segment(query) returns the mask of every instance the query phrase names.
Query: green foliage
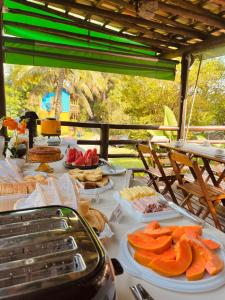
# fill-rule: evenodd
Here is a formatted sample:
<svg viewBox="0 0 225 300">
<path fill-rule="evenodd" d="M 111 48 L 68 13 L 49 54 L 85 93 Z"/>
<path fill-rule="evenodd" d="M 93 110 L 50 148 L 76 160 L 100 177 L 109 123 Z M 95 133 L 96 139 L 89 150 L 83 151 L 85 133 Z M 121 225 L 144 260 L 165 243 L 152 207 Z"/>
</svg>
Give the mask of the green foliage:
<svg viewBox="0 0 225 300">
<path fill-rule="evenodd" d="M 84 121 L 91 120 L 99 122 L 104 122 L 124 124 L 133 124 L 176 125 L 178 117 L 180 88 L 180 70 L 178 66 L 176 78 L 174 82 L 153 79 L 136 76 L 120 75 L 97 72 L 65 69 L 65 78 L 62 86 L 67 89 L 71 96 L 71 104 L 70 119 L 80 121 Z M 19 66 L 11 66 L 7 76 L 5 84 L 8 115 L 17 116 L 21 114 L 23 109 L 31 109 L 39 112 L 41 99 L 46 92 L 52 91 L 56 91 L 59 80 L 59 69 L 39 67 Z M 220 125 L 225 123 L 225 69 L 224 59 L 215 59 L 213 60 L 203 61 L 198 84 L 196 98 L 190 125 Z M 191 105 L 198 66 L 198 61 L 197 59 L 190 69 L 189 81 L 187 111 L 187 117 L 188 119 Z M 150 132 L 144 131 L 138 131 L 112 130 L 110 135 L 126 135 L 133 138 L 148 138 Z M 154 135 L 160 135 L 164 134 L 171 139 L 175 138 L 174 133 L 154 131 Z M 189 137 L 194 137 L 190 133 Z"/>
<path fill-rule="evenodd" d="M 164 105 L 164 121 L 163 126 L 177 126 L 177 122 L 176 117 L 174 113 L 168 106 Z M 155 136 L 165 136 L 171 140 L 177 139 L 176 138 L 176 133 L 175 133 L 172 131 L 154 130 L 149 130 L 150 135 Z"/>
</svg>

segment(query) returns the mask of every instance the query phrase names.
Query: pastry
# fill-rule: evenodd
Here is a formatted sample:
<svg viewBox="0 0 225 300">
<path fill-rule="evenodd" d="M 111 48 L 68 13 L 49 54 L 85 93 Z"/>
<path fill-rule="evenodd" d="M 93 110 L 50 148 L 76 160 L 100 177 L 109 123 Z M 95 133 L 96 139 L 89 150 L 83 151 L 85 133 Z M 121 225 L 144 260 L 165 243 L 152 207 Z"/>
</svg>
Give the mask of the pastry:
<svg viewBox="0 0 225 300">
<path fill-rule="evenodd" d="M 79 201 L 79 208 L 78 210 L 81 215 L 82 216 L 86 219 L 90 226 L 94 227 L 95 228 L 100 232 L 104 231 L 105 223 L 108 223 L 108 219 L 98 210 L 96 209 L 90 208 L 90 201 L 85 199 L 86 200 L 83 200 Z"/>
<path fill-rule="evenodd" d="M 48 162 L 55 161 L 59 160 L 61 156 L 61 152 L 59 148 L 53 147 L 41 146 L 37 146 L 39 147 L 36 147 L 29 149 L 28 154 L 28 158 L 30 161 L 43 163 Z"/>
</svg>

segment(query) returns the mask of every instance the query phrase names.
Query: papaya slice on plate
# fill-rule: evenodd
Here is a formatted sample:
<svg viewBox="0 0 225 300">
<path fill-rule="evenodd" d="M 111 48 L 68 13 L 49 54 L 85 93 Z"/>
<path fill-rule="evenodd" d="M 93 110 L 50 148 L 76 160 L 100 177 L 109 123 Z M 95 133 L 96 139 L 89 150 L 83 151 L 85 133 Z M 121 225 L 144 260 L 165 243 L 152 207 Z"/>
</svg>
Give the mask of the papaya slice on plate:
<svg viewBox="0 0 225 300">
<path fill-rule="evenodd" d="M 160 274 L 165 276 L 170 277 L 178 276 L 184 273 L 190 265 L 192 261 L 192 252 L 190 244 L 186 240 L 182 240 L 177 243 L 177 244 L 175 248 L 176 255 L 176 259 L 174 260 L 170 260 L 166 259 L 163 257 L 158 257 L 149 262 L 148 266 L 155 271 Z"/>
<path fill-rule="evenodd" d="M 170 247 L 172 243 L 172 239 L 171 236 L 162 236 L 158 238 L 155 239 L 148 235 L 143 233 L 137 232 L 136 233 L 130 234 L 128 234 L 128 241 L 134 248 L 148 250 L 152 251 L 156 253 L 160 253 L 166 250 Z"/>
<path fill-rule="evenodd" d="M 134 259 L 141 264 L 145 266 L 148 266 L 149 262 L 155 258 L 159 257 L 163 257 L 169 260 L 175 260 L 176 256 L 176 254 L 174 249 L 175 248 L 171 246 L 171 247 L 160 254 L 157 254 L 153 252 L 148 250 L 144 250 L 140 249 L 136 251 L 134 255 Z"/>
<path fill-rule="evenodd" d="M 154 220 L 155 221 L 150 222 L 145 228 L 145 231 L 156 229 L 161 227 L 159 222 Z"/>
<path fill-rule="evenodd" d="M 186 274 L 186 278 L 191 281 L 195 280 L 199 280 L 203 278 L 205 270 L 206 262 L 206 254 L 204 248 L 196 244 L 193 244 L 191 248 L 192 248 L 192 262 L 189 268 L 187 269 Z"/>
<path fill-rule="evenodd" d="M 215 275 L 219 273 L 224 267 L 224 262 L 217 254 L 210 250 L 207 250 L 206 266 L 205 267 L 207 271 L 210 275 Z"/>
<path fill-rule="evenodd" d="M 172 233 L 172 238 L 175 243 L 179 241 L 183 234 L 187 234 L 189 236 L 193 238 L 196 238 L 202 235 L 202 226 L 198 225 L 193 225 L 195 226 L 181 226 L 176 228 Z"/>
<path fill-rule="evenodd" d="M 146 228 L 144 231 L 144 232 L 152 237 L 156 238 L 157 237 L 168 235 L 171 235 L 172 231 L 168 228 L 165 228 L 161 227 L 163 228 L 151 229 Z"/>
<path fill-rule="evenodd" d="M 221 246 L 220 244 L 210 239 L 201 239 L 205 246 L 210 250 L 216 250 L 220 248 Z"/>
<path fill-rule="evenodd" d="M 206 262 L 205 268 L 207 272 L 211 275 L 215 275 L 219 273 L 224 267 L 224 261 L 220 258 L 218 254 L 213 251 L 208 249 L 202 241 L 201 239 L 197 239 L 186 236 L 188 235 L 183 235 L 181 240 L 185 240 L 188 241 L 191 246 L 197 245 L 203 249 L 205 254 Z"/>
</svg>

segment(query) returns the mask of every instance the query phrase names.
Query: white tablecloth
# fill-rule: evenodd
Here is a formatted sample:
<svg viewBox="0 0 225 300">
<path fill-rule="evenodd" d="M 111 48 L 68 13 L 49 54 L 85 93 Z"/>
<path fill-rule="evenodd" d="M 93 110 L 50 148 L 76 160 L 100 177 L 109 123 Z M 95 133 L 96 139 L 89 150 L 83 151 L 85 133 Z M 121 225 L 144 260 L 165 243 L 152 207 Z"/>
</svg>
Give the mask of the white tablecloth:
<svg viewBox="0 0 225 300">
<path fill-rule="evenodd" d="M 184 300 L 188 299 L 197 300 L 225 300 L 225 285 L 222 287 L 207 293 L 200 293 L 190 294 L 174 292 L 161 288 L 159 288 L 151 284 L 129 275 L 125 272 L 124 274 L 116 277 L 116 285 L 118 298 L 119 300 L 134 299 L 128 287 L 141 282 L 155 300 Z M 106 249 L 111 257 L 118 258 L 119 252 L 119 246 L 121 238 L 125 235 L 128 230 L 139 223 L 123 210 L 123 215 L 119 223 L 111 224 L 111 227 L 115 235 L 110 239 L 106 240 L 104 243 Z M 99 209 L 108 217 L 110 217 L 112 211 L 116 206 L 117 204 L 113 198 L 113 192 L 122 188 L 124 180 L 124 175 L 120 176 L 113 176 L 111 177 L 114 183 L 114 188 L 105 192 L 100 195 L 100 203 L 93 203 L 93 207 Z M 189 220 L 183 217 L 178 217 L 178 218 L 166 221 L 159 222 L 164 225 L 169 224 L 176 224 L 180 225 L 185 224 L 192 224 Z M 225 245 L 225 234 L 209 227 L 206 227 L 207 232 L 216 235 Z M 54 173 L 59 175 L 66 171 L 62 164 L 62 161 L 50 165 L 54 167 Z M 37 164 L 30 164 L 26 166 L 26 170 L 34 170 Z M 190 283 L 190 290 L 191 288 L 191 281 Z"/>
</svg>

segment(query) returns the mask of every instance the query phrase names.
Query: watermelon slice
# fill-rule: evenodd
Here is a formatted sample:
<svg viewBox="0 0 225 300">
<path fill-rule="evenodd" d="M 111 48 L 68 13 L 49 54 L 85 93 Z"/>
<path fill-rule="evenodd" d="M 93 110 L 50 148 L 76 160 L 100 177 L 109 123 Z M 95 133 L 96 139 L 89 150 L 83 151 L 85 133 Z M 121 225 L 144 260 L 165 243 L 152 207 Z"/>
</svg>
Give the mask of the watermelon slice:
<svg viewBox="0 0 225 300">
<path fill-rule="evenodd" d="M 81 156 L 75 161 L 75 165 L 78 166 L 85 166 L 85 161 L 83 155 L 81 158 Z"/>
</svg>

